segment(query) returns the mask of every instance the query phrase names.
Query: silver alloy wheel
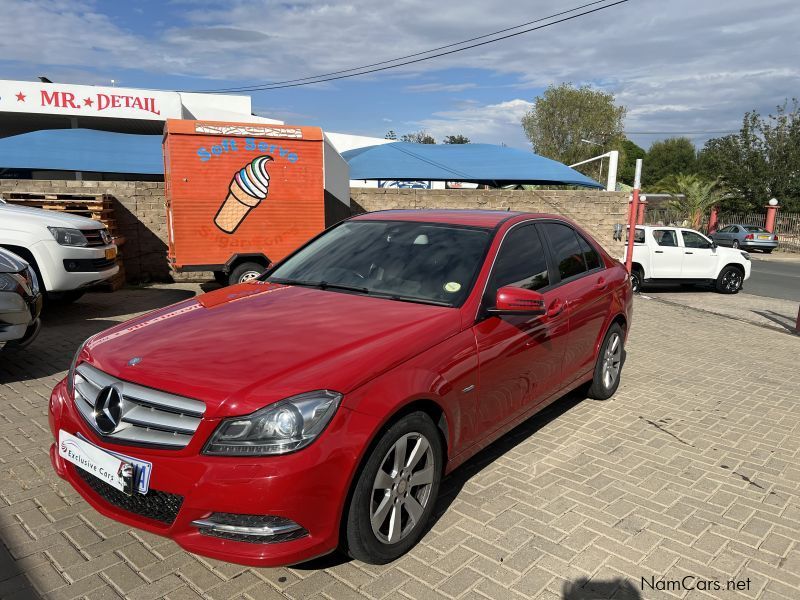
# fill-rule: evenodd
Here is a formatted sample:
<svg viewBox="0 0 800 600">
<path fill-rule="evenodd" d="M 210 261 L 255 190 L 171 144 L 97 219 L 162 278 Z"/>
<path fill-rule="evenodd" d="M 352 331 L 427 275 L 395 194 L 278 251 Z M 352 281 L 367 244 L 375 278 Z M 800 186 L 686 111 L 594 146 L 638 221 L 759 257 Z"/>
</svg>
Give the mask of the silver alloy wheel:
<svg viewBox="0 0 800 600">
<path fill-rule="evenodd" d="M 738 271 L 731 269 L 724 274 L 722 280 L 722 284 L 724 289 L 729 292 L 733 292 L 737 291 L 740 287 L 742 282 L 742 277 Z"/>
<path fill-rule="evenodd" d="M 373 483 L 370 507 L 370 520 L 373 532 L 383 544 L 394 544 L 403 539 L 412 532 L 420 521 L 431 496 L 435 465 L 431 445 L 425 436 L 419 433 L 413 432 L 404 435 L 398 439 L 382 460 Z"/>
<path fill-rule="evenodd" d="M 257 271 L 245 271 L 239 278 L 238 283 L 243 283 L 255 279 L 260 276 L 261 273 Z"/>
<path fill-rule="evenodd" d="M 740 244 L 738 240 L 734 240 L 732 244 L 732 246 L 734 249 L 738 249 L 740 246 Z"/>
<path fill-rule="evenodd" d="M 619 374 L 621 366 L 622 350 L 622 338 L 618 333 L 614 332 L 609 338 L 603 358 L 602 378 L 603 384 L 607 390 L 611 388 L 615 382 Z"/>
</svg>

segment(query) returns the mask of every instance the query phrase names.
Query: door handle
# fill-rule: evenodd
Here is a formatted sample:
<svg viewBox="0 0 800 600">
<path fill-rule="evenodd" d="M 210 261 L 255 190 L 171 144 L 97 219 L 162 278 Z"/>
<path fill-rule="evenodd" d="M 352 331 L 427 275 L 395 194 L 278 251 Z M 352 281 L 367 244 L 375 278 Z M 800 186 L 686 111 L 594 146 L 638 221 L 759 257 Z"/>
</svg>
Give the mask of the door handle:
<svg viewBox="0 0 800 600">
<path fill-rule="evenodd" d="M 659 250 L 655 250 L 654 253 L 663 254 L 664 252 L 665 251 Z"/>
<path fill-rule="evenodd" d="M 685 252 L 685 254 L 689 255 L 693 254 L 693 252 Z"/>
<path fill-rule="evenodd" d="M 554 317 L 559 315 L 563 311 L 564 307 L 564 303 L 559 299 L 555 299 L 550 305 L 546 313 L 546 317 Z"/>
<path fill-rule="evenodd" d="M 607 284 L 606 280 L 602 277 L 600 277 L 596 282 L 594 287 L 596 288 L 594 289 L 602 290 L 606 288 Z"/>
</svg>

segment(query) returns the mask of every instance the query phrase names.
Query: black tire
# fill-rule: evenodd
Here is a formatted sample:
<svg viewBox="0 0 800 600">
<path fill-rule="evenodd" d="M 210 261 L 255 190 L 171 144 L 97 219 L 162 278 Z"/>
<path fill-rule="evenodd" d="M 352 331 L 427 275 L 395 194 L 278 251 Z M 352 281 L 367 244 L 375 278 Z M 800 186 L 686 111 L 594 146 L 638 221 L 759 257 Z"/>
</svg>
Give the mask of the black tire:
<svg viewBox="0 0 800 600">
<path fill-rule="evenodd" d="M 770 249 L 765 249 L 762 251 L 766 254 L 771 254 L 773 250 L 772 248 L 768 248 Z"/>
<path fill-rule="evenodd" d="M 415 412 L 405 416 L 390 426 L 373 447 L 354 484 L 354 488 L 344 521 L 345 529 L 342 536 L 345 550 L 352 558 L 371 564 L 385 564 L 399 558 L 415 545 L 427 530 L 427 526 L 435 506 L 443 469 L 443 450 L 440 432 L 427 414 L 420 412 Z M 412 473 L 418 473 L 417 467 L 432 468 L 432 480 L 428 489 L 425 485 L 400 487 L 396 484 L 382 493 L 380 489 L 373 489 L 379 469 L 393 456 L 395 444 L 406 436 L 419 436 L 427 441 L 431 452 L 430 457 L 426 453 Z M 384 518 L 391 522 L 395 509 L 400 516 L 402 537 L 395 543 L 380 539 L 373 529 L 371 519 L 373 507 L 379 508 L 387 501 L 390 507 Z M 397 504 L 410 494 L 415 500 L 424 499 L 416 504 L 422 507 L 421 516 L 412 525 L 410 514 L 403 504 Z M 407 476 L 400 475 L 400 480 L 412 476 L 410 470 Z M 415 447 L 407 443 L 407 453 Z M 384 471 L 391 481 L 398 481 Z M 411 526 L 406 533 L 402 531 L 406 526 Z M 400 497 L 394 498 L 398 491 Z"/>
<path fill-rule="evenodd" d="M 57 292 L 47 292 L 47 298 L 50 302 L 58 304 L 69 304 L 73 303 L 82 297 L 86 293 L 85 290 L 69 290 L 71 291 Z"/>
<path fill-rule="evenodd" d="M 600 400 L 605 400 L 613 396 L 619 385 L 626 356 L 624 345 L 625 337 L 623 328 L 618 323 L 614 323 L 608 330 L 600 347 L 592 380 L 588 393 L 589 398 Z M 606 367 L 610 362 L 616 363 L 616 373 L 610 383 L 606 376 Z M 618 353 L 614 349 L 609 355 L 609 349 L 614 343 L 616 339 L 619 349 Z"/>
<path fill-rule="evenodd" d="M 741 289 L 743 282 L 743 275 L 740 269 L 736 267 L 728 265 L 721 270 L 715 282 L 715 288 L 718 293 L 727 294 L 736 294 Z"/>
<path fill-rule="evenodd" d="M 642 267 L 634 266 L 631 273 L 631 286 L 634 293 L 637 293 L 641 291 L 642 284 L 643 280 L 643 272 L 641 268 Z"/>
<path fill-rule="evenodd" d="M 740 247 L 740 244 L 738 240 L 733 240 L 732 244 L 732 248 L 737 249 Z"/>
<path fill-rule="evenodd" d="M 263 265 L 255 262 L 245 262 L 236 266 L 228 275 L 226 281 L 228 285 L 234 285 L 256 277 L 264 272 L 267 268 Z"/>
</svg>

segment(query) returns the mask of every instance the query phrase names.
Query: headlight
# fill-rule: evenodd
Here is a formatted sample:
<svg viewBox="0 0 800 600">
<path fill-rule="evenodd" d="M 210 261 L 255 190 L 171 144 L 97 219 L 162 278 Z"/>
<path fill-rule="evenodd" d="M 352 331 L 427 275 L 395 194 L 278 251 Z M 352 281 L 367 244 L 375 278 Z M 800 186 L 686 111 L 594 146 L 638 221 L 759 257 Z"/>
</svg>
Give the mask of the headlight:
<svg viewBox="0 0 800 600">
<path fill-rule="evenodd" d="M 0 291 L 16 292 L 24 296 L 35 296 L 39 290 L 38 281 L 32 269 L 27 268 L 20 273 L 4 273 L 0 274 Z"/>
<path fill-rule="evenodd" d="M 20 287 L 20 282 L 14 274 L 6 273 L 2 273 L 0 276 L 0 291 L 15 291 Z"/>
<path fill-rule="evenodd" d="M 750 254 L 747 252 L 742 251 L 741 254 L 744 259 L 748 261 L 752 260 L 751 259 Z"/>
<path fill-rule="evenodd" d="M 80 345 L 73 358 L 67 375 L 67 386 L 68 394 L 74 397 L 74 389 L 75 375 L 76 367 L 78 363 L 79 357 L 84 348 L 89 340 L 87 339 Z"/>
<path fill-rule="evenodd" d="M 60 245 L 85 247 L 89 244 L 84 234 L 79 229 L 56 227 L 48 227 L 48 229 L 56 240 Z"/>
<path fill-rule="evenodd" d="M 342 398 L 341 394 L 327 390 L 318 390 L 289 398 L 259 410 L 247 416 L 224 419 L 214 432 L 203 450 L 204 454 L 223 455 L 258 456 L 283 454 L 301 449 L 310 444 L 325 428 L 335 413 Z"/>
</svg>

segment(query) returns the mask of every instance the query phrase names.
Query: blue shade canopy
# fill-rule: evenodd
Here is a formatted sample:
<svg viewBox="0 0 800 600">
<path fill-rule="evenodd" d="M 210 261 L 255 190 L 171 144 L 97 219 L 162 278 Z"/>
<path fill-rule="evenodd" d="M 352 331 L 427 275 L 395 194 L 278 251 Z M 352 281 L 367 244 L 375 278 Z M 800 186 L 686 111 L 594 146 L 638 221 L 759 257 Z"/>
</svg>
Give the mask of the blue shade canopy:
<svg viewBox="0 0 800 600">
<path fill-rule="evenodd" d="M 164 174 L 161 145 L 162 135 L 147 135 L 127 134 L 86 129 L 56 129 L 52 130 L 42 130 L 0 139 L 0 169 L 25 169 L 79 171 L 136 174 Z"/>
<path fill-rule="evenodd" d="M 345 151 L 342 155 L 350 164 L 350 179 L 463 181 L 497 185 L 520 184 L 545 184 L 568 185 L 596 188 L 605 188 L 600 183 L 561 163 L 526 151 L 490 144 L 447 144 L 439 145 L 396 142 Z"/>
</svg>

